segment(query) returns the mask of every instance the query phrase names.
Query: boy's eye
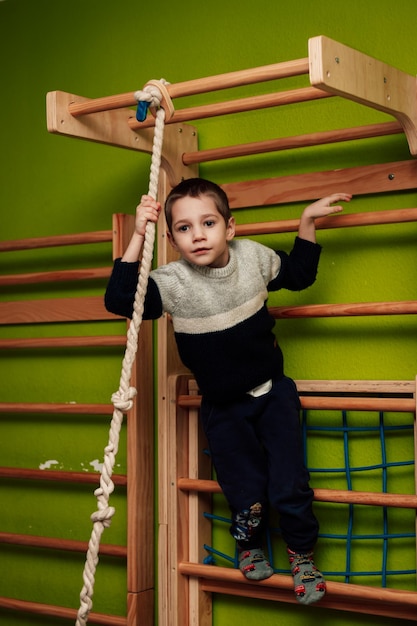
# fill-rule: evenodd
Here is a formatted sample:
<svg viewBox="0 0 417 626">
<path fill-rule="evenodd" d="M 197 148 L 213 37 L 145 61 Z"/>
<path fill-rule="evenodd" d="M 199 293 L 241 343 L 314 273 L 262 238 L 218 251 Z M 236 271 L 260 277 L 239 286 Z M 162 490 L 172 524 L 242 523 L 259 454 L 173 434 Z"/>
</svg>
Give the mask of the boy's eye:
<svg viewBox="0 0 417 626">
<path fill-rule="evenodd" d="M 178 231 L 181 232 L 185 232 L 190 228 L 186 225 L 181 225 L 180 227 L 179 225 Z"/>
<path fill-rule="evenodd" d="M 205 223 L 206 226 L 210 227 L 214 225 L 215 223 L 215 221 L 213 220 L 207 220 Z"/>
</svg>

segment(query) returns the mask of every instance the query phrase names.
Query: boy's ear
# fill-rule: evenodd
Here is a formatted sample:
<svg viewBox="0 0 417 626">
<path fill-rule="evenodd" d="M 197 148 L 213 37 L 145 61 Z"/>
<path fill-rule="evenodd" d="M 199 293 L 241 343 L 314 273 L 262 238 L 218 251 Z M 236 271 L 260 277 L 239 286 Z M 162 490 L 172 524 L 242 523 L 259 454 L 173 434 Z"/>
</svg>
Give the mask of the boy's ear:
<svg viewBox="0 0 417 626">
<path fill-rule="evenodd" d="M 235 219 L 234 217 L 230 217 L 228 223 L 226 231 L 226 237 L 227 241 L 231 241 L 234 238 L 236 229 Z"/>
<path fill-rule="evenodd" d="M 167 237 L 170 244 L 177 252 L 178 250 L 178 248 L 174 238 L 171 232 L 167 231 Z"/>
</svg>

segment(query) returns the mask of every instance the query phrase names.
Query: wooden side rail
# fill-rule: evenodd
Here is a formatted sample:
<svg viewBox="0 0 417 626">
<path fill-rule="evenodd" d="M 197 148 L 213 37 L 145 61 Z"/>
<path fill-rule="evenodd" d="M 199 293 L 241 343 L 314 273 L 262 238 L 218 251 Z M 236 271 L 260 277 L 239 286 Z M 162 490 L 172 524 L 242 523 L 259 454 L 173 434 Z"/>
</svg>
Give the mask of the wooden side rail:
<svg viewBox="0 0 417 626">
<path fill-rule="evenodd" d="M 321 600 L 318 606 L 322 608 L 329 608 L 389 617 L 407 619 L 414 621 L 417 608 L 417 593 L 390 589 L 386 589 L 327 581 L 328 594 Z M 293 584 L 290 576 L 275 574 L 269 579 L 254 584 L 247 581 L 237 569 L 186 562 L 180 562 L 179 567 L 180 573 L 188 577 L 198 578 L 203 591 L 232 595 L 293 603 L 297 602 L 294 597 Z"/>
<path fill-rule="evenodd" d="M 88 545 L 87 542 L 67 539 L 10 533 L 0 532 L 0 543 L 45 549 L 59 550 L 86 553 Z M 127 547 L 108 544 L 102 544 L 100 551 L 102 555 L 126 558 L 127 554 Z"/>
<path fill-rule="evenodd" d="M 0 597 L 0 608 L 15 612 L 17 611 L 35 615 L 42 615 L 48 618 L 54 618 L 71 620 L 74 624 L 77 617 L 77 610 L 70 608 L 16 599 L 12 598 Z M 107 615 L 93 612 L 89 613 L 88 622 L 100 626 L 127 626 L 128 623 L 126 618 L 114 615 Z"/>
</svg>

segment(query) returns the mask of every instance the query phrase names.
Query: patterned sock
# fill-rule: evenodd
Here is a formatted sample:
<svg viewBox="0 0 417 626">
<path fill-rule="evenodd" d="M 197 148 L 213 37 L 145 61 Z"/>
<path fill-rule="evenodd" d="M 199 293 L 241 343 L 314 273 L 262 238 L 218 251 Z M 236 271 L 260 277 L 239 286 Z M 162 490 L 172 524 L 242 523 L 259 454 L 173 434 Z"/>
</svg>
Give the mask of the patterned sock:
<svg viewBox="0 0 417 626">
<path fill-rule="evenodd" d="M 270 577 L 274 572 L 263 551 L 262 548 L 248 549 L 239 547 L 238 552 L 239 568 L 246 578 L 250 580 L 263 580 Z"/>
<path fill-rule="evenodd" d="M 296 553 L 287 548 L 291 570 L 294 581 L 294 589 L 297 601 L 303 604 L 311 604 L 318 601 L 325 595 L 326 589 L 326 585 L 324 577 L 314 564 L 312 551 L 304 554 Z"/>
</svg>

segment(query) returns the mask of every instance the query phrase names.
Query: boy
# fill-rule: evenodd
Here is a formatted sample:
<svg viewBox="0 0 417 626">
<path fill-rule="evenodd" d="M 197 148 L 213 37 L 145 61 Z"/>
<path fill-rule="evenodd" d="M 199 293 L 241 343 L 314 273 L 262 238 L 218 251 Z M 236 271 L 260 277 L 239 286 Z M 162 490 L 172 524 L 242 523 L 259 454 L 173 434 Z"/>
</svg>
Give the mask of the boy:
<svg viewBox="0 0 417 626">
<path fill-rule="evenodd" d="M 245 577 L 252 580 L 263 580 L 274 573 L 262 549 L 263 535 L 270 506 L 279 513 L 282 536 L 286 542 L 297 600 L 307 605 L 315 602 L 325 595 L 325 580 L 313 563 L 313 550 L 318 534 L 318 523 L 312 511 L 313 492 L 309 485 L 309 475 L 304 465 L 299 423 L 300 405 L 295 383 L 284 374 L 283 357 L 273 333 L 274 322 L 266 307 L 268 292 L 280 289 L 303 290 L 315 281 L 321 248 L 315 241 L 315 219 L 341 211 L 342 206 L 332 206 L 333 202 L 350 201 L 351 194 L 337 193 L 309 205 L 301 216 L 298 233 L 291 253 L 273 250 L 251 240 L 234 240 L 235 222 L 229 208 L 227 196 L 219 186 L 203 179 L 193 178 L 182 182 L 170 192 L 165 205 L 169 241 L 182 258 L 150 272 L 143 318 L 156 319 L 165 312 L 171 313 L 179 354 L 184 364 L 193 372 L 202 394 L 201 417 L 217 476 L 232 513 L 231 535 L 237 540 L 239 567 Z M 136 229 L 123 257 L 116 260 L 104 300 L 108 311 L 132 318 L 139 262 L 147 221 L 157 222 L 161 208 L 160 203 L 145 195 L 137 208 Z"/>
</svg>

